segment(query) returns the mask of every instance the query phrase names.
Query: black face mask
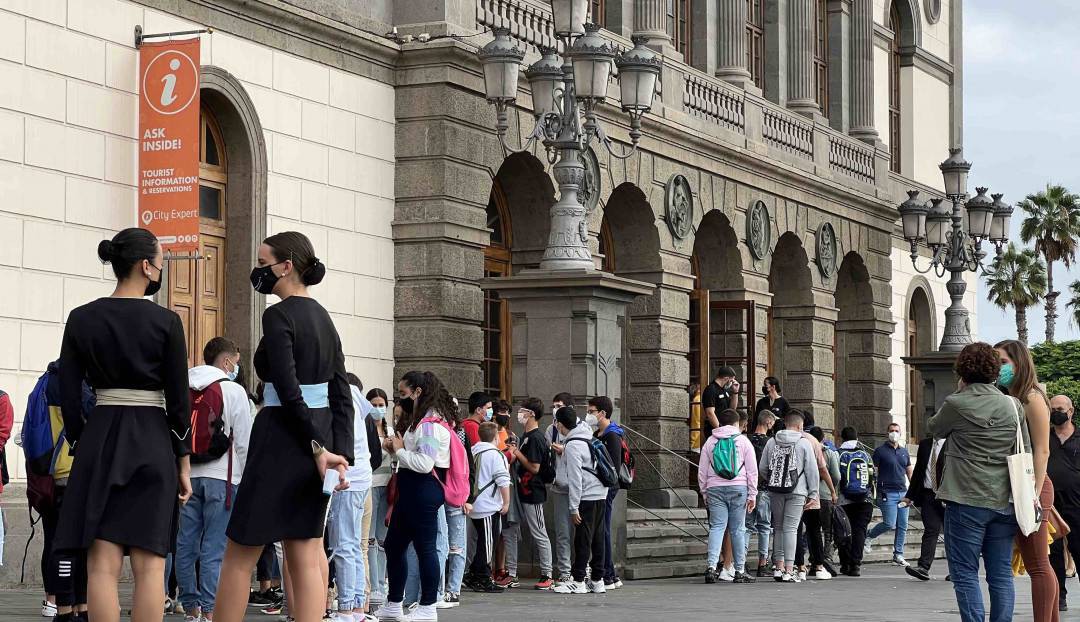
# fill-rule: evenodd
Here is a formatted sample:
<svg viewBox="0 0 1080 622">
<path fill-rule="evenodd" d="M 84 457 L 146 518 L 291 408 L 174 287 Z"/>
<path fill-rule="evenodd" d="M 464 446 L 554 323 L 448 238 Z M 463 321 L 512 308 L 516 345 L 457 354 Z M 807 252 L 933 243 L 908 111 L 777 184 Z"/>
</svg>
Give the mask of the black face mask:
<svg viewBox="0 0 1080 622">
<path fill-rule="evenodd" d="M 250 275 L 250 280 L 254 289 L 259 293 L 266 295 L 271 295 L 277 282 L 280 278 L 272 271 L 272 267 L 285 262 L 279 262 L 270 265 L 253 268 Z"/>
<path fill-rule="evenodd" d="M 763 395 L 769 395 L 769 388 L 768 386 L 764 386 L 763 385 L 762 390 Z"/>
<path fill-rule="evenodd" d="M 151 280 L 150 279 L 144 291 L 144 296 L 153 296 L 161 289 L 162 281 L 162 269 L 151 265 L 151 267 L 155 268 L 158 272 L 159 277 L 157 281 Z"/>
<path fill-rule="evenodd" d="M 510 419 L 509 415 L 495 415 L 494 419 L 497 425 L 504 428 L 510 426 Z"/>
<path fill-rule="evenodd" d="M 412 397 L 400 398 L 398 405 L 401 408 L 403 413 L 411 415 L 413 411 L 414 405 L 414 401 Z"/>
<path fill-rule="evenodd" d="M 1070 419 L 1067 412 L 1063 410 L 1056 409 L 1051 411 L 1050 418 L 1051 425 L 1058 426 L 1062 425 Z"/>
</svg>

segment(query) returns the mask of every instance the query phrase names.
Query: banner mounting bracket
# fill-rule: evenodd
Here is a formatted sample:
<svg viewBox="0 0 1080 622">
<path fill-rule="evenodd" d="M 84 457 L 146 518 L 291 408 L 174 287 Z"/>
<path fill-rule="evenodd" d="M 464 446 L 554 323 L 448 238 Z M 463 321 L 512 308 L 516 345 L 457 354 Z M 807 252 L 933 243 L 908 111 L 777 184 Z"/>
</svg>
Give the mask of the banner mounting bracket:
<svg viewBox="0 0 1080 622">
<path fill-rule="evenodd" d="M 148 39 L 167 38 L 177 36 L 203 34 L 211 34 L 215 31 L 209 27 L 201 29 L 151 34 L 144 34 L 142 25 L 136 25 L 134 31 L 134 45 L 138 49 L 144 41 Z"/>
</svg>

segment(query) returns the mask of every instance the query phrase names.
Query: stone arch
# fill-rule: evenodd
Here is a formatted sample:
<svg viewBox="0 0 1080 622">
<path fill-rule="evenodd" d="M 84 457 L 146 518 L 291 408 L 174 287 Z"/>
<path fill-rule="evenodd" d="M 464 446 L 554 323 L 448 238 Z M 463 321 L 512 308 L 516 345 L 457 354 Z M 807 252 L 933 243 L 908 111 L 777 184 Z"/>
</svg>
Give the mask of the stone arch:
<svg viewBox="0 0 1080 622">
<path fill-rule="evenodd" d="M 267 157 L 264 133 L 255 106 L 240 81 L 221 67 L 205 65 L 201 67 L 201 100 L 217 120 L 226 150 L 226 158 L 229 163 L 229 181 L 226 189 L 228 240 L 226 247 L 226 264 L 233 267 L 250 265 L 262 240 L 266 237 L 267 219 Z M 250 362 L 261 333 L 261 314 L 265 306 L 265 296 L 258 294 L 249 286 L 247 270 L 234 270 L 225 271 L 225 334 L 239 344 L 248 369 L 253 369 Z"/>
<path fill-rule="evenodd" d="M 507 157 L 494 177 L 493 187 L 497 186 L 505 200 L 506 211 L 509 216 L 509 228 L 512 244 L 510 248 L 514 274 L 525 268 L 538 266 L 547 245 L 550 226 L 550 209 L 556 200 L 554 186 L 541 161 L 530 153 L 516 153 Z"/>
<path fill-rule="evenodd" d="M 600 241 L 607 256 L 605 263 L 614 273 L 630 275 L 642 271 L 656 271 L 662 269 L 660 236 L 656 226 L 656 216 L 643 191 L 631 182 L 625 182 L 614 189 L 606 201 L 602 217 Z"/>
<path fill-rule="evenodd" d="M 922 45 L 922 19 L 918 0 L 892 0 L 885 4 L 881 22 L 888 28 L 899 35 L 900 45 L 904 47 L 917 47 Z M 893 5 L 895 6 L 901 22 L 898 29 L 891 18 Z"/>
<path fill-rule="evenodd" d="M 819 319 L 813 293 L 813 276 L 809 257 L 799 236 L 789 231 L 780 236 L 772 253 L 769 277 L 769 289 L 772 296 L 772 305 L 769 310 L 767 327 L 768 361 L 768 374 L 779 379 L 783 393 L 792 406 L 805 409 L 812 409 L 816 389 L 814 375 L 822 370 L 815 369 L 815 321 Z"/>
<path fill-rule="evenodd" d="M 844 257 L 837 274 L 835 296 L 835 304 L 837 308 L 837 320 L 834 339 L 834 360 L 836 427 L 854 426 L 861 433 L 872 434 L 878 431 L 872 386 L 875 381 L 875 366 L 878 362 L 874 353 L 875 340 L 870 332 L 875 322 L 874 301 L 870 275 L 862 257 L 857 252 L 849 252 Z"/>
<path fill-rule="evenodd" d="M 694 240 L 692 266 L 698 282 L 697 288 L 710 291 L 713 295 L 725 298 L 732 296 L 741 296 L 744 285 L 742 270 L 742 256 L 740 251 L 738 237 L 728 216 L 717 210 L 707 212 L 698 225 Z"/>
<path fill-rule="evenodd" d="M 906 299 L 905 309 L 904 354 L 908 357 L 920 356 L 934 350 L 936 336 L 934 305 L 931 291 L 924 278 L 920 277 L 923 282 L 913 281 Z M 924 434 L 923 424 L 926 406 L 924 386 L 921 373 L 913 366 L 905 365 L 906 376 L 905 399 L 908 439 L 913 442 L 918 442 Z"/>
</svg>

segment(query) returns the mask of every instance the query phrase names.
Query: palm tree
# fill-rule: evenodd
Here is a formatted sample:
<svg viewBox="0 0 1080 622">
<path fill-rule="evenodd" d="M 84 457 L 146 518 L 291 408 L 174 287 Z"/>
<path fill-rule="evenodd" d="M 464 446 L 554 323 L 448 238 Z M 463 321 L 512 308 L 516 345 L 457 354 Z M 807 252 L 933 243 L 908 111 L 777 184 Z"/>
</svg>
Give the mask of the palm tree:
<svg viewBox="0 0 1080 622">
<path fill-rule="evenodd" d="M 1045 299 L 1046 315 L 1046 342 L 1054 343 L 1057 312 L 1056 298 L 1059 294 L 1053 288 L 1053 263 L 1059 260 L 1068 268 L 1075 260 L 1077 248 L 1076 236 L 1080 234 L 1080 197 L 1060 185 L 1047 184 L 1045 191 L 1029 195 L 1019 205 L 1027 214 L 1021 225 L 1021 238 L 1026 243 L 1034 242 L 1035 252 L 1040 254 L 1046 259 L 1046 271 L 1047 291 Z"/>
<path fill-rule="evenodd" d="M 1080 326 L 1080 281 L 1074 281 L 1070 286 L 1070 300 L 1066 306 L 1072 308 L 1072 315 L 1071 322 L 1073 325 Z"/>
<path fill-rule="evenodd" d="M 1042 260 L 1032 249 L 1017 250 L 1015 244 L 1010 243 L 1004 253 L 994 260 L 990 273 L 986 276 L 988 301 L 1002 309 L 1014 308 L 1017 330 L 1017 338 L 1024 343 L 1028 343 L 1028 335 L 1026 311 L 1028 307 L 1036 305 L 1047 290 L 1047 275 Z"/>
</svg>

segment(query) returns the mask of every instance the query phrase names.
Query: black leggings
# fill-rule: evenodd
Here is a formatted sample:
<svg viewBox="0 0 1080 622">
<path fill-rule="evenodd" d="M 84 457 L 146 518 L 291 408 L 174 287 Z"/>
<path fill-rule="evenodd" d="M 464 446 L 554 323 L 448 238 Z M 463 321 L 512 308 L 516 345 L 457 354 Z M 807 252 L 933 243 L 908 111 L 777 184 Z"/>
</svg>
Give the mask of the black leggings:
<svg viewBox="0 0 1080 622">
<path fill-rule="evenodd" d="M 603 527 L 605 511 L 605 499 L 593 501 L 581 501 L 579 505 L 579 514 L 582 522 L 575 527 L 574 540 L 574 554 L 572 566 L 572 575 L 575 582 L 585 581 L 587 565 L 591 570 L 591 581 L 596 582 L 602 580 L 605 567 L 605 531 Z"/>
<path fill-rule="evenodd" d="M 46 522 L 44 514 L 42 519 L 45 524 L 46 544 L 42 554 L 45 586 L 47 593 L 56 594 L 56 603 L 58 607 L 71 607 L 87 604 L 87 574 L 86 551 L 52 551 L 52 537 L 63 501 L 66 486 L 56 486 L 54 495 L 55 501 L 55 514 L 50 517 L 50 521 Z"/>
</svg>

